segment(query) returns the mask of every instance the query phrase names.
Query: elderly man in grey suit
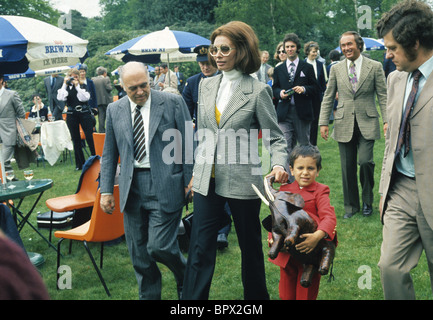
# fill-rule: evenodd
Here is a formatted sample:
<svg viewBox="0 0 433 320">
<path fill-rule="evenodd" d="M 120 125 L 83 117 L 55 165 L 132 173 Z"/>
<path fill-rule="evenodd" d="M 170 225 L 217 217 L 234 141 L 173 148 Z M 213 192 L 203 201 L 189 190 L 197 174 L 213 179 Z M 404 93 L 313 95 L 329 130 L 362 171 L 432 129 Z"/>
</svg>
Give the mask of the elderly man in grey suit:
<svg viewBox="0 0 433 320">
<path fill-rule="evenodd" d="M 267 51 L 262 51 L 261 54 L 261 65 L 259 69 L 256 73 L 258 80 L 264 83 L 268 83 L 270 79 L 268 73 L 268 71 L 271 67 L 272 66 L 267 63 L 269 59 L 269 52 Z"/>
<path fill-rule="evenodd" d="M 101 209 L 110 214 L 115 206 L 120 206 L 120 210 L 124 212 L 125 236 L 139 287 L 139 299 L 161 299 L 161 275 L 156 262 L 164 263 L 174 274 L 180 295 L 182 286 L 186 262 L 180 251 L 177 239 L 178 230 L 182 211 L 192 175 L 193 159 L 192 154 L 186 154 L 185 142 L 192 139 L 192 124 L 187 107 L 181 96 L 152 90 L 150 88 L 148 71 L 146 66 L 138 62 L 129 62 L 121 68 L 120 76 L 127 96 L 109 105 L 107 109 L 106 136 L 102 158 L 100 187 L 101 191 Z M 112 193 L 119 156 L 121 161 L 120 172 L 118 179 L 120 195 L 119 203 L 115 203 Z M 191 130 L 191 138 L 186 138 L 187 130 Z M 173 147 L 175 156 L 172 158 Z"/>
<path fill-rule="evenodd" d="M 108 105 L 113 100 L 111 95 L 112 87 L 110 79 L 107 75 L 107 69 L 101 66 L 96 69 L 97 77 L 93 77 L 92 80 L 94 82 L 96 97 L 98 104 L 98 114 L 99 124 L 98 133 L 105 133 L 106 110 Z"/>
<path fill-rule="evenodd" d="M 12 169 L 10 162 L 14 154 L 14 150 L 17 139 L 17 135 L 16 118 L 25 118 L 25 111 L 20 98 L 17 92 L 5 88 L 4 76 L 0 73 L 0 139 L 2 143 L 2 159 L 0 159 L 4 164 L 6 170 Z"/>
<path fill-rule="evenodd" d="M 411 300 L 416 298 L 413 282 L 410 273 L 417 265 L 423 251 L 427 259 L 430 276 L 430 283 L 433 292 L 433 199 L 432 195 L 433 183 L 432 177 L 433 163 L 430 152 L 433 148 L 433 19 L 432 9 L 426 4 L 419 1 L 404 1 L 395 6 L 379 20 L 377 25 L 378 35 L 383 38 L 387 49 L 387 58 L 392 59 L 397 69 L 388 76 L 388 103 L 387 108 L 389 125 L 385 141 L 385 148 L 379 192 L 381 193 L 381 219 L 383 223 L 383 239 L 379 264 L 385 299 Z"/>
<path fill-rule="evenodd" d="M 56 74 L 52 74 L 52 75 L 44 79 L 44 83 L 47 94 L 47 98 L 50 111 L 55 120 L 61 120 L 63 111 L 65 106 L 65 102 L 57 100 L 57 94 L 58 90 L 63 86 L 64 78 Z"/>
<path fill-rule="evenodd" d="M 343 33 L 340 39 L 340 47 L 346 59 L 332 67 L 327 88 L 322 102 L 319 123 L 322 138 L 328 140 L 329 130 L 328 123 L 333 109 L 335 97 L 338 91 L 338 104 L 335 114 L 333 137 L 338 143 L 339 147 L 342 172 L 345 218 L 349 218 L 360 211 L 357 170 L 357 162 L 360 167 L 360 180 L 362 189 L 363 215 L 370 216 L 373 212 L 372 204 L 373 200 L 374 172 L 373 150 L 375 141 L 381 138 L 379 115 L 376 105 L 376 95 L 378 99 L 385 131 L 387 127 L 386 106 L 386 82 L 381 63 L 372 60 L 362 55 L 364 43 L 360 35 L 355 32 L 350 31 Z"/>
</svg>

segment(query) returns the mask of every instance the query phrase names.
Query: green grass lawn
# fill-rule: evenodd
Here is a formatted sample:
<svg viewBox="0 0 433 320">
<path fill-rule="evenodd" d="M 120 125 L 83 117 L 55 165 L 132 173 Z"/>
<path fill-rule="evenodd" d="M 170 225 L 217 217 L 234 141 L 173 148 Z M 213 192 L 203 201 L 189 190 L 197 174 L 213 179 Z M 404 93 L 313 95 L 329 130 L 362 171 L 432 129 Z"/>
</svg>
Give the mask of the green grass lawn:
<svg viewBox="0 0 433 320">
<path fill-rule="evenodd" d="M 383 138 L 375 143 L 375 189 L 374 214 L 370 217 L 366 218 L 359 214 L 350 219 L 343 219 L 344 210 L 341 183 L 340 161 L 337 143 L 330 139 L 327 143 L 319 137 L 319 146 L 323 159 L 323 168 L 317 180 L 331 187 L 331 203 L 335 208 L 337 219 L 338 244 L 333 271 L 336 280 L 328 283 L 328 276 L 322 277 L 318 300 L 383 300 L 378 263 L 382 238 L 378 209 L 379 197 L 377 193 L 380 175 L 384 145 Z M 31 252 L 38 252 L 44 256 L 45 262 L 39 269 L 52 300 L 104 300 L 108 298 L 81 243 L 74 242 L 72 254 L 68 255 L 68 241 L 64 241 L 62 248 L 63 257 L 61 263 L 70 267 L 72 272 L 72 289 L 56 290 L 56 253 L 27 225 L 20 234 L 27 250 Z M 114 300 L 136 300 L 138 296 L 137 285 L 126 245 L 124 241 L 119 244 L 104 249 L 104 266 L 102 272 Z M 210 299 L 215 300 L 223 299 L 230 300 L 243 299 L 240 268 L 240 253 L 233 227 L 229 237 L 229 248 L 218 252 L 215 272 L 210 292 Z M 53 188 L 46 191 L 31 218 L 32 223 L 36 224 L 36 212 L 46 212 L 45 199 L 75 193 L 80 173 L 74 170 L 75 166 L 69 160 L 65 163 L 59 162 L 53 166 L 31 165 L 35 178 L 51 178 L 54 182 Z M 413 273 L 417 299 L 432 299 L 428 269 L 424 256 Z M 265 259 L 266 272 L 268 289 L 271 299 L 278 300 L 279 268 Z M 163 280 L 162 299 L 167 300 L 177 299 L 176 287 L 173 275 L 164 265 L 160 265 Z M 268 250 L 266 230 L 262 229 L 263 249 L 266 257 Z M 99 257 L 99 244 L 91 244 L 90 247 L 97 261 Z M 261 218 L 267 217 L 269 209 L 262 203 Z M 23 180 L 23 173 L 15 166 L 16 176 Z M 23 209 L 35 197 L 29 197 L 23 204 Z M 48 230 L 41 230 L 44 235 L 48 236 Z M 53 242 L 57 247 L 57 239 L 53 238 Z"/>
</svg>

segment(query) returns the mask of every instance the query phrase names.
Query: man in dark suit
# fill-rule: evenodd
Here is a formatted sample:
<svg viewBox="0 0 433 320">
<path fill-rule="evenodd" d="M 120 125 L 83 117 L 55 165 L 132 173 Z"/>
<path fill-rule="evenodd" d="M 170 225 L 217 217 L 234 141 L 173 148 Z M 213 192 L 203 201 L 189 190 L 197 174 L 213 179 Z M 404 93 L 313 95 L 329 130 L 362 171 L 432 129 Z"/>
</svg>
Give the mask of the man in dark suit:
<svg viewBox="0 0 433 320">
<path fill-rule="evenodd" d="M 61 120 L 63 111 L 65 106 L 65 102 L 57 100 L 57 91 L 63 86 L 64 78 L 56 74 L 52 74 L 52 75 L 44 79 L 44 83 L 47 94 L 48 105 L 51 113 L 55 120 Z"/>
<path fill-rule="evenodd" d="M 98 105 L 98 112 L 99 124 L 98 133 L 105 133 L 105 129 L 106 109 L 108 105 L 113 100 L 111 95 L 112 87 L 110 79 L 107 75 L 107 69 L 101 66 L 96 69 L 97 77 L 93 77 L 92 80 L 94 84 L 95 88 L 96 98 Z"/>
<path fill-rule="evenodd" d="M 20 98 L 17 92 L 5 88 L 5 83 L 3 74 L 0 74 L 0 140 L 2 143 L 2 159 L 0 159 L 4 164 L 6 170 L 11 170 L 12 168 L 10 161 L 14 154 L 14 150 L 17 139 L 17 133 L 16 118 L 25 118 L 25 111 Z"/>
<path fill-rule="evenodd" d="M 293 33 L 286 35 L 283 41 L 285 50 L 287 55 L 287 60 L 274 69 L 274 76 L 273 91 L 274 97 L 278 100 L 277 109 L 278 122 L 280 127 L 283 132 L 288 145 L 288 154 L 296 144 L 307 145 L 310 143 L 310 129 L 311 123 L 314 118 L 313 109 L 313 98 L 319 91 L 318 85 L 314 71 L 313 66 L 299 59 L 298 55 L 301 49 L 301 44 L 297 35 Z M 286 91 L 293 88 L 293 92 Z"/>
<path fill-rule="evenodd" d="M 151 90 L 147 66 L 138 62 L 129 62 L 122 67 L 120 75 L 127 96 L 109 105 L 107 109 L 106 134 L 102 159 L 100 180 L 101 198 L 101 209 L 110 214 L 116 204 L 124 214 L 125 236 L 138 283 L 140 299 L 161 299 L 161 275 L 156 262 L 163 263 L 172 271 L 177 282 L 179 295 L 182 287 L 186 262 L 180 251 L 177 239 L 177 235 L 186 194 L 192 177 L 193 155 L 188 153 L 186 146 L 188 131 L 192 139 L 192 124 L 184 100 L 178 95 Z M 119 203 L 115 203 L 112 194 L 119 156 L 121 160 L 120 173 L 118 177 L 119 191 Z M 171 154 L 175 147 L 174 158 Z"/>
<path fill-rule="evenodd" d="M 179 71 L 179 66 L 175 66 L 174 69 L 174 71 L 177 77 L 178 81 L 178 89 L 179 93 L 182 93 L 183 90 L 185 85 L 185 78 L 182 72 Z"/>
</svg>

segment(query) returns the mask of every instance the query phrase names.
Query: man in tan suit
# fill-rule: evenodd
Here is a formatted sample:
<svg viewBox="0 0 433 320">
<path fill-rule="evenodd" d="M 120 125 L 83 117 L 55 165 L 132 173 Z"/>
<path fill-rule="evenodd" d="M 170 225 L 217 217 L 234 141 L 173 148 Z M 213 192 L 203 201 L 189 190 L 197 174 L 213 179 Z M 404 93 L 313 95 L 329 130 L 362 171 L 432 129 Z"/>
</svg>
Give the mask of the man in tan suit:
<svg viewBox="0 0 433 320">
<path fill-rule="evenodd" d="M 178 84 L 178 79 L 175 73 L 169 69 L 167 64 L 163 63 L 160 67 L 161 72 L 165 77 L 163 82 L 159 82 L 159 86 L 161 87 L 161 90 L 165 90 L 168 88 L 173 88 L 171 89 L 173 93 L 178 93 L 178 88 L 177 90 Z"/>
<path fill-rule="evenodd" d="M 340 39 L 340 47 L 346 59 L 332 67 L 327 88 L 322 102 L 319 123 L 322 138 L 328 139 L 329 131 L 328 124 L 338 90 L 338 104 L 334 119 L 334 129 L 332 136 L 338 143 L 339 147 L 342 173 L 345 214 L 343 218 L 349 218 L 360 211 L 357 171 L 357 162 L 360 167 L 360 180 L 362 188 L 363 216 L 370 216 L 372 212 L 374 177 L 374 171 L 373 150 L 375 141 L 381 138 L 379 119 L 379 114 L 376 107 L 376 94 L 378 98 L 385 132 L 387 127 L 386 120 L 386 82 L 381 63 L 375 61 L 361 55 L 365 43 L 358 33 L 350 31 L 344 33 Z"/>
<path fill-rule="evenodd" d="M 389 127 L 386 136 L 385 150 L 379 191 L 381 195 L 381 218 L 383 225 L 383 239 L 379 264 L 385 299 L 416 299 L 410 272 L 418 263 L 424 248 L 428 262 L 431 285 L 433 291 L 433 199 L 432 195 L 433 183 L 432 177 L 433 165 L 431 154 L 433 147 L 433 32 L 433 12 L 427 4 L 412 0 L 399 3 L 383 16 L 377 25 L 378 37 L 383 38 L 388 51 L 386 57 L 392 60 L 398 69 L 388 76 L 388 100 L 387 111 Z"/>
</svg>

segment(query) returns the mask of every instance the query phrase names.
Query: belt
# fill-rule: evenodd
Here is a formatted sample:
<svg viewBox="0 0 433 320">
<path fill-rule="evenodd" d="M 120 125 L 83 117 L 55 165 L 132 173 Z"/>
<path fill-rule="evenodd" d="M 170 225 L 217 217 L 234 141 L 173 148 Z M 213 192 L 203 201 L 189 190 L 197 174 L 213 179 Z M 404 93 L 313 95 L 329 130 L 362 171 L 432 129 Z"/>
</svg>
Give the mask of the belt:
<svg viewBox="0 0 433 320">
<path fill-rule="evenodd" d="M 150 168 L 134 168 L 135 173 L 136 172 L 139 172 L 150 171 Z"/>
<path fill-rule="evenodd" d="M 88 105 L 77 105 L 79 106 L 72 107 L 67 111 L 73 111 L 82 112 L 84 108 L 85 111 L 87 106 Z"/>
</svg>

